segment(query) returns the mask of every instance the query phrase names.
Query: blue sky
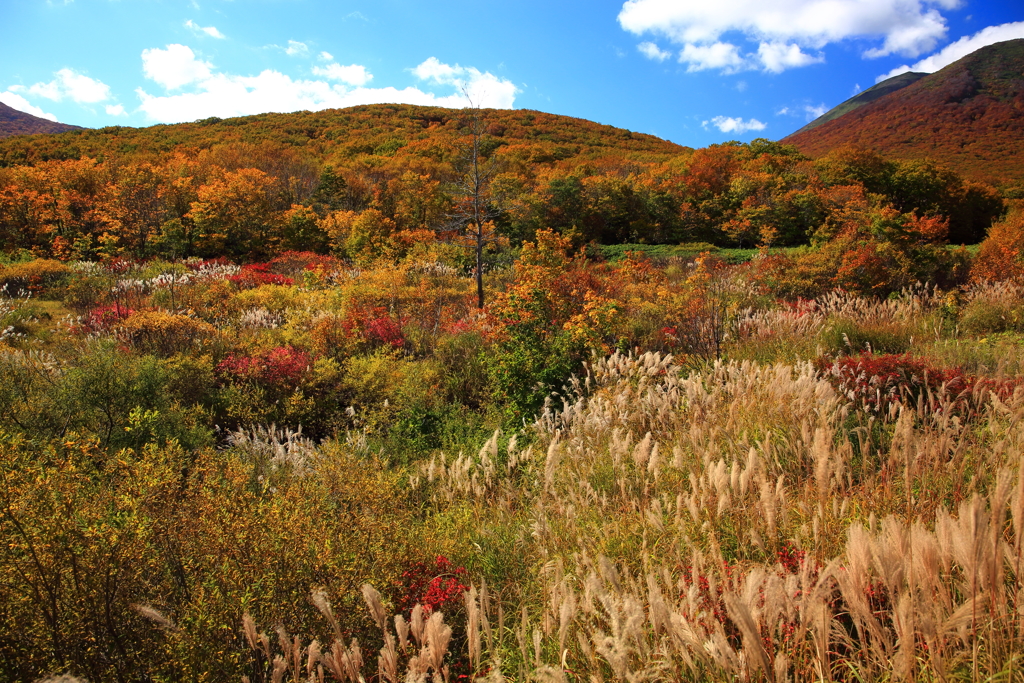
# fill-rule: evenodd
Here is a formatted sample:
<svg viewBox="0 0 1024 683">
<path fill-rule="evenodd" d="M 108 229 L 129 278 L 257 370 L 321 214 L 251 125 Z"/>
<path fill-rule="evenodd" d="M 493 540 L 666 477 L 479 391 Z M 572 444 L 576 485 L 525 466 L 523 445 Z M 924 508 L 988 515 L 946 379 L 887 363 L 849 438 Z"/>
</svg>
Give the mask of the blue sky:
<svg viewBox="0 0 1024 683">
<path fill-rule="evenodd" d="M 336 107 L 375 102 L 403 102 L 459 107 L 471 100 L 479 106 L 525 108 L 585 118 L 697 147 L 730 139 L 781 138 L 882 77 L 908 69 L 933 71 L 985 44 L 1024 36 L 1024 3 L 1016 0 L 521 0 L 515 2 L 372 0 L 1 0 L 0 7 L 0 101 L 23 111 L 82 126 L 146 125 L 266 112 Z"/>
</svg>

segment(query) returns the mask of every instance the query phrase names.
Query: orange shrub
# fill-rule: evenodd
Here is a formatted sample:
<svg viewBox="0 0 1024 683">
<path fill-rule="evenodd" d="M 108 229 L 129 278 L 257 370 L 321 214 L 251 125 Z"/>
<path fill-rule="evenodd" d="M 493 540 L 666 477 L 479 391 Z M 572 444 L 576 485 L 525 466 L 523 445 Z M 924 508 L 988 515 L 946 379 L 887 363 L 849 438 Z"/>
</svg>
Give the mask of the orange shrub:
<svg viewBox="0 0 1024 683">
<path fill-rule="evenodd" d="M 971 270 L 971 278 L 976 281 L 985 280 L 994 281 L 1021 277 L 1024 273 L 1024 211 L 1018 209 L 1004 220 L 993 224 L 986 238 L 981 244 L 979 252 Z"/>
</svg>

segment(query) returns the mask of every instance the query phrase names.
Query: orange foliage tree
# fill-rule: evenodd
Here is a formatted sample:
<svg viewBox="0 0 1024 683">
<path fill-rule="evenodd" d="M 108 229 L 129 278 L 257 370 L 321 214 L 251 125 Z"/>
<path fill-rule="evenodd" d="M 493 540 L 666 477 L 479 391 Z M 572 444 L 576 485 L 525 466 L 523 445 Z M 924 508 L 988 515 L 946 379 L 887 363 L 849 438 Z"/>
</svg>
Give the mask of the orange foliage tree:
<svg viewBox="0 0 1024 683">
<path fill-rule="evenodd" d="M 1024 211 L 1018 208 L 1005 219 L 993 225 L 981 246 L 972 267 L 971 274 L 972 279 L 996 281 L 1024 276 Z"/>
</svg>

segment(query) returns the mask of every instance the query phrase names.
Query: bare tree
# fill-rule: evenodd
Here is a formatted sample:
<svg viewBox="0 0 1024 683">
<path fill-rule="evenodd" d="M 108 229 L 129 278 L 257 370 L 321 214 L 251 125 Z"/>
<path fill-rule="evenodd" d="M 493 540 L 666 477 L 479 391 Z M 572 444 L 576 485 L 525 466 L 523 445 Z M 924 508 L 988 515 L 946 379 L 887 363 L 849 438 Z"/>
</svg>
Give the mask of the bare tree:
<svg viewBox="0 0 1024 683">
<path fill-rule="evenodd" d="M 497 171 L 497 162 L 491 158 L 483 158 L 481 146 L 486 136 L 486 130 L 478 108 L 471 101 L 467 109 L 471 114 L 469 129 L 470 142 L 462 159 L 461 175 L 455 184 L 457 199 L 448 227 L 468 235 L 472 238 L 475 251 L 475 273 L 478 307 L 484 308 L 483 267 L 483 254 L 485 246 L 497 237 L 493 228 L 493 220 L 501 213 L 490 203 L 490 182 Z"/>
</svg>

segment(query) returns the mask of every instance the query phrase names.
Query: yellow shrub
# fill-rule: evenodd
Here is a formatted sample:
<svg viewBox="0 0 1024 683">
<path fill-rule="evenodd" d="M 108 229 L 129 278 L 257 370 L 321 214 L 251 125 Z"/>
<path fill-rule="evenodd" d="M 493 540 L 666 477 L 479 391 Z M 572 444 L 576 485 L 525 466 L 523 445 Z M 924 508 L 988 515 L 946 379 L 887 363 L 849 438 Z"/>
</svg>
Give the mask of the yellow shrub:
<svg viewBox="0 0 1024 683">
<path fill-rule="evenodd" d="M 161 356 L 169 356 L 194 346 L 198 346 L 213 338 L 218 333 L 213 326 L 203 321 L 185 315 L 173 314 L 161 311 L 143 311 L 134 313 L 124 320 L 117 328 L 117 337 L 137 350 Z"/>
<path fill-rule="evenodd" d="M 281 313 L 288 309 L 302 304 L 302 294 L 297 287 L 282 285 L 275 285 L 269 284 L 250 289 L 240 291 L 232 297 L 231 306 L 240 311 L 255 308 L 264 308 L 273 313 Z"/>
<path fill-rule="evenodd" d="M 6 295 L 13 296 L 23 295 L 28 293 L 43 294 L 62 284 L 72 270 L 67 265 L 59 261 L 44 259 L 39 259 L 28 262 L 15 264 L 8 266 L 0 266 L 0 290 L 5 290 Z"/>
</svg>

